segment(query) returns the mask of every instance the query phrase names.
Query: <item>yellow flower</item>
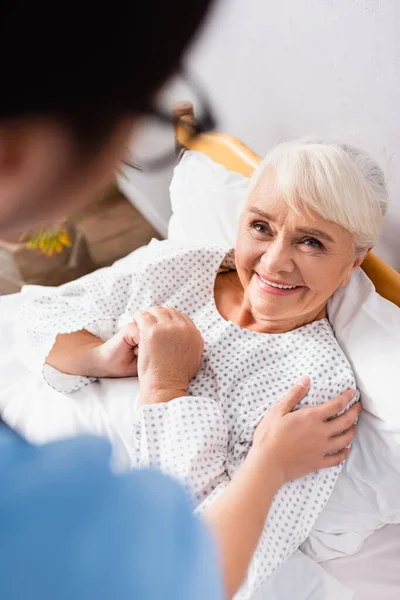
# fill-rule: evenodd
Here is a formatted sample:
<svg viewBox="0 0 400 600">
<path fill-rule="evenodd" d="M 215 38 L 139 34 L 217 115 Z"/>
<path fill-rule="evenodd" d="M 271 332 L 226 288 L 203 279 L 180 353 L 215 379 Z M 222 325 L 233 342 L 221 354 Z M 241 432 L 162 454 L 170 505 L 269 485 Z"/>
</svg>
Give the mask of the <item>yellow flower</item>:
<svg viewBox="0 0 400 600">
<path fill-rule="evenodd" d="M 26 244 L 29 249 L 38 250 L 44 255 L 51 256 L 55 253 L 61 253 L 65 247 L 72 247 L 72 240 L 68 229 L 64 225 L 59 227 L 54 227 L 47 229 L 41 229 L 33 233 L 33 234 Z"/>
<path fill-rule="evenodd" d="M 58 236 L 58 240 L 61 245 L 64 246 L 71 247 L 72 243 L 72 241 L 68 231 L 64 226 L 60 231 Z"/>
</svg>

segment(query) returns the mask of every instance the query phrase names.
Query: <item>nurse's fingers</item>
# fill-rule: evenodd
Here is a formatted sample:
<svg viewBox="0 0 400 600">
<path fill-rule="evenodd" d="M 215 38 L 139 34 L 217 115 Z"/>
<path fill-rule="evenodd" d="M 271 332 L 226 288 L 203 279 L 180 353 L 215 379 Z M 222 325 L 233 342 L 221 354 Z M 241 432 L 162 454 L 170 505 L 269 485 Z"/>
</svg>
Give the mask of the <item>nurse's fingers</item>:
<svg viewBox="0 0 400 600">
<path fill-rule="evenodd" d="M 335 418 L 340 413 L 345 410 L 348 405 L 354 397 L 356 392 L 350 389 L 344 392 L 337 397 L 315 408 L 319 415 L 324 421 L 326 420 Z"/>
<path fill-rule="evenodd" d="M 280 401 L 278 405 L 277 405 L 282 414 L 286 414 L 292 411 L 303 398 L 305 397 L 309 390 L 311 382 L 310 378 L 307 376 L 303 376 L 289 391 Z"/>
<path fill-rule="evenodd" d="M 336 436 L 349 429 L 355 422 L 359 416 L 362 408 L 360 402 L 356 402 L 349 410 L 345 412 L 341 415 L 329 421 L 325 424 L 330 435 L 331 436 Z"/>
<path fill-rule="evenodd" d="M 345 448 L 349 446 L 352 442 L 354 438 L 356 431 L 356 425 L 353 424 L 350 428 L 340 434 L 335 436 L 330 439 L 329 444 L 329 452 L 335 452 L 340 451 Z"/>
<path fill-rule="evenodd" d="M 325 456 L 322 463 L 322 468 L 326 468 L 338 466 L 339 465 L 343 462 L 349 457 L 351 451 L 349 448 L 345 448 L 335 454 Z"/>
</svg>

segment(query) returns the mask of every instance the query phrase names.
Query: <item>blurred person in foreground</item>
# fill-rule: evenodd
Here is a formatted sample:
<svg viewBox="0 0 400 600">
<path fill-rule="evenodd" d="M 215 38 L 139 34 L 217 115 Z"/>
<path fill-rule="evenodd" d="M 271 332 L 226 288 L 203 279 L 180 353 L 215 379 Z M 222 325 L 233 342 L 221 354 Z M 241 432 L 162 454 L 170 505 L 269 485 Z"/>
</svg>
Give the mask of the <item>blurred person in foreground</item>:
<svg viewBox="0 0 400 600">
<path fill-rule="evenodd" d="M 306 421 L 299 411 L 291 412 L 309 389 L 297 384 L 261 422 L 249 456 L 222 496 L 202 517 L 208 525 L 193 516 L 189 500 L 176 482 L 152 470 L 136 471 L 128 475 L 115 475 L 109 467 L 110 445 L 102 439 L 84 437 L 35 448 L 2 423 L 0 429 L 0 573 L 2 598 L 78 599 L 220 599 L 234 595 L 241 582 L 256 547 L 274 495 L 284 482 L 321 468 L 332 445 L 325 413 L 310 408 Z M 0 236 L 10 237 L 39 224 L 49 223 L 88 201 L 111 180 L 140 117 L 153 112 L 153 98 L 163 83 L 178 68 L 181 55 L 205 14 L 209 0 L 115 4 L 110 7 L 72 2 L 64 6 L 4 0 L 0 9 L 0 50 L 3 57 L 0 102 Z M 331 401 L 329 417 L 336 415 L 349 403 L 347 393 Z M 156 368 L 159 375 L 168 365 L 161 356 Z M 345 449 L 335 458 L 339 463 L 349 454 Z M 183 368 L 191 356 L 179 356 Z"/>
</svg>

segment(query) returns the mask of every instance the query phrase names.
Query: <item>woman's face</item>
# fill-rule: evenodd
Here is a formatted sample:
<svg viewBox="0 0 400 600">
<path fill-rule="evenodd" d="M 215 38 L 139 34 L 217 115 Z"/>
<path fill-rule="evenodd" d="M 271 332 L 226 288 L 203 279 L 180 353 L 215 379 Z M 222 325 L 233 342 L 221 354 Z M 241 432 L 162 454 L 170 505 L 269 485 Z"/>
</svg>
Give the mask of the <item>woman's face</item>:
<svg viewBox="0 0 400 600">
<path fill-rule="evenodd" d="M 364 256 L 356 257 L 352 235 L 338 225 L 325 220 L 317 214 L 298 216 L 281 200 L 274 195 L 273 174 L 266 172 L 250 196 L 242 216 L 236 248 L 236 264 L 238 275 L 244 289 L 244 304 L 257 322 L 274 322 L 291 327 L 297 327 L 323 316 L 327 301 L 338 287 L 346 285 L 353 270 L 359 266 Z"/>
</svg>

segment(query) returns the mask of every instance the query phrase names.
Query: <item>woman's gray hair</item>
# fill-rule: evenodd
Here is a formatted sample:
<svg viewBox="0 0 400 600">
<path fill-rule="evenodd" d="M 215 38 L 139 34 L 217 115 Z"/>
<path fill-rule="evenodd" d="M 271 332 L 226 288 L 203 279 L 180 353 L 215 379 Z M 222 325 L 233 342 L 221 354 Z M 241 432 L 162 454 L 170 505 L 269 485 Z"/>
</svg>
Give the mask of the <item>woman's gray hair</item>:
<svg viewBox="0 0 400 600">
<path fill-rule="evenodd" d="M 310 213 L 314 211 L 330 222 L 334 222 L 353 234 L 357 253 L 363 252 L 374 245 L 381 228 L 387 208 L 387 192 L 383 172 L 376 162 L 365 152 L 349 145 L 309 139 L 301 139 L 279 145 L 270 151 L 257 168 L 250 181 L 249 194 L 254 190 L 265 171 L 271 168 L 276 178 L 276 194 L 285 201 L 288 206 L 298 214 Z"/>
</svg>

